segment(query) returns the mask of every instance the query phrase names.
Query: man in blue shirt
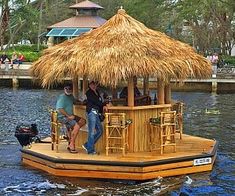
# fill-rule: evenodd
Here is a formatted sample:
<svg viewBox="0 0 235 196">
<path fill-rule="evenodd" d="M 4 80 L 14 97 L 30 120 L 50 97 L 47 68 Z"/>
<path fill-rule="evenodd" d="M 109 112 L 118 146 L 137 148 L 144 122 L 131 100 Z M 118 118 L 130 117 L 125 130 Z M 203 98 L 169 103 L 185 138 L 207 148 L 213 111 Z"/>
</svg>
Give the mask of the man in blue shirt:
<svg viewBox="0 0 235 196">
<path fill-rule="evenodd" d="M 75 99 L 72 94 L 72 86 L 69 85 L 64 87 L 64 93 L 59 96 L 57 100 L 56 107 L 57 113 L 58 111 L 58 120 L 64 124 L 65 124 L 68 130 L 69 130 L 68 133 L 69 141 L 68 150 L 72 153 L 77 153 L 77 151 L 75 149 L 75 141 L 79 131 L 81 127 L 85 125 L 86 124 L 86 120 L 80 117 L 73 114 L 73 105 L 75 101 Z"/>
</svg>

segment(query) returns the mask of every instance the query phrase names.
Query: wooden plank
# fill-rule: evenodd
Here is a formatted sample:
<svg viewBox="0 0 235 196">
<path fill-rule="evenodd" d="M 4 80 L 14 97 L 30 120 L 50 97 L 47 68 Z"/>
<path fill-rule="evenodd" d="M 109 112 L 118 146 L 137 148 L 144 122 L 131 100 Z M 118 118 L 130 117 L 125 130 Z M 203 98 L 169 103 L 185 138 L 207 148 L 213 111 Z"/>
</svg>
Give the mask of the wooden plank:
<svg viewBox="0 0 235 196">
<path fill-rule="evenodd" d="M 105 171 L 116 172 L 125 172 L 138 173 L 143 172 L 143 171 L 142 167 L 136 167 L 118 166 L 109 166 L 105 165 L 105 166 L 100 165 L 76 164 L 56 164 L 56 168 L 60 169 L 71 170 L 71 169 L 76 170 L 81 170 L 96 171 L 100 171 L 107 172 Z"/>
<path fill-rule="evenodd" d="M 26 154 L 23 153 L 22 156 L 23 160 L 31 160 L 31 161 L 39 163 L 43 165 L 49 166 L 53 168 L 56 168 L 56 163 L 54 163 L 50 161 L 44 160 L 46 159 L 38 158 L 38 157 Z"/>
<path fill-rule="evenodd" d="M 213 166 L 212 164 L 208 165 L 196 166 L 181 168 L 171 169 L 167 170 L 152 172 L 147 173 L 143 174 L 143 179 L 147 180 L 155 178 L 159 176 L 164 177 L 175 176 L 188 174 L 195 173 L 203 172 L 207 171 L 211 171 Z"/>
<path fill-rule="evenodd" d="M 194 173 L 208 171 L 212 170 L 212 164 L 208 165 L 197 166 L 180 168 L 176 168 L 167 170 L 163 170 L 154 172 L 141 173 L 123 172 L 97 171 L 77 170 L 69 169 L 71 170 L 64 170 L 51 168 L 45 165 L 43 165 L 39 163 L 31 161 L 32 160 L 23 159 L 23 163 L 47 172 L 53 174 L 53 175 L 71 177 L 79 177 L 100 178 L 107 178 L 111 179 L 142 180 L 154 179 L 160 176 L 163 177 L 180 175 Z"/>
<path fill-rule="evenodd" d="M 108 109 L 113 110 L 122 110 L 126 111 L 129 110 L 145 110 L 152 109 L 156 109 L 161 108 L 159 109 L 166 108 L 170 108 L 173 106 L 170 104 L 161 104 L 159 105 L 153 105 L 137 106 L 131 106 L 133 107 L 125 106 L 109 106 Z"/>
<path fill-rule="evenodd" d="M 55 163 L 45 160 L 44 159 L 29 155 L 24 155 L 22 156 L 25 161 L 23 162 L 27 162 L 27 160 L 50 167 L 56 169 L 71 170 L 71 169 L 76 170 L 80 170 L 99 171 L 105 171 L 122 172 L 136 172 L 138 173 L 143 171 L 142 167 L 133 167 L 121 166 L 117 166 L 97 165 L 81 164 L 63 163 Z"/>
<path fill-rule="evenodd" d="M 193 166 L 193 161 L 185 161 L 183 162 L 179 162 L 167 164 L 158 165 L 145 167 L 143 168 L 143 172 L 149 172 L 160 171 L 165 170 L 178 168 L 182 168 L 186 167 Z"/>
</svg>

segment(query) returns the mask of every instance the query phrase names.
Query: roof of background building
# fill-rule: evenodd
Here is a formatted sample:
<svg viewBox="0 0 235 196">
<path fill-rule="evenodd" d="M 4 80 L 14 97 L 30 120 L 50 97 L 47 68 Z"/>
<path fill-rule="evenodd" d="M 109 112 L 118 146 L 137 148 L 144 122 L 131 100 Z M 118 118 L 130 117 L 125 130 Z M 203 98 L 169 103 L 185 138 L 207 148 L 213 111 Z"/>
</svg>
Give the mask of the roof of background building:
<svg viewBox="0 0 235 196">
<path fill-rule="evenodd" d="M 70 18 L 52 25 L 48 27 L 48 29 L 57 28 L 96 28 L 102 25 L 106 22 L 106 20 L 98 16 L 75 16 Z"/>
<path fill-rule="evenodd" d="M 81 35 L 81 34 L 89 31 L 93 28 L 54 28 L 52 29 L 48 32 L 46 36 L 55 37 L 75 37 Z"/>
<path fill-rule="evenodd" d="M 70 6 L 70 8 L 75 9 L 104 9 L 103 7 L 90 1 L 86 0 L 85 1 L 78 3 L 74 5 Z"/>
</svg>

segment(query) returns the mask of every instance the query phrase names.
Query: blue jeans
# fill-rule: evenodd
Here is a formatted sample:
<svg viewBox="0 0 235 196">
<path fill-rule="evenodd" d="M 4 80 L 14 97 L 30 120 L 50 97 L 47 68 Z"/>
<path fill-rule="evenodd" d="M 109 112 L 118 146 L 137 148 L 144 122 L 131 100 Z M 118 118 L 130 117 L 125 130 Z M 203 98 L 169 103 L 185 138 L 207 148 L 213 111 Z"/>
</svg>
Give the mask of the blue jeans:
<svg viewBox="0 0 235 196">
<path fill-rule="evenodd" d="M 86 143 L 83 145 L 86 147 L 88 154 L 91 153 L 95 152 L 95 148 L 94 146 L 100 137 L 101 137 L 103 130 L 102 124 L 101 124 L 98 113 L 94 112 L 96 111 L 92 109 L 91 112 L 86 114 L 87 115 L 88 123 L 88 139 Z"/>
</svg>

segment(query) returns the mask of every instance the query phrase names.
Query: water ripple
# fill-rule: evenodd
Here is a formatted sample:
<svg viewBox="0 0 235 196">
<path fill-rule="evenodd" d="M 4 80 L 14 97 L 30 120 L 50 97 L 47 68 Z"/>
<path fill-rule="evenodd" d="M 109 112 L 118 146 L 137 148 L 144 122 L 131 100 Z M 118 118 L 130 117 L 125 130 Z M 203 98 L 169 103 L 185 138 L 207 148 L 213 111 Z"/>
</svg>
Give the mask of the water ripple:
<svg viewBox="0 0 235 196">
<path fill-rule="evenodd" d="M 215 138 L 219 143 L 219 150 L 216 162 L 212 172 L 208 172 L 193 174 L 186 176 L 179 176 L 167 178 L 160 178 L 142 183 L 133 181 L 109 180 L 91 180 L 75 178 L 57 177 L 51 175 L 21 164 L 20 146 L 14 135 L 15 129 L 18 124 L 22 122 L 37 123 L 39 130 L 39 135 L 44 138 L 50 134 L 50 121 L 48 108 L 55 108 L 56 97 L 62 92 L 55 90 L 25 90 L 23 89 L 15 90 L 4 88 L 0 90 L 0 98 L 1 102 L 0 111 L 0 175 L 4 176 L 0 182 L 0 195 L 14 196 L 45 195 L 135 195 L 137 196 L 142 195 L 201 195 L 234 195 L 235 190 L 234 186 L 235 182 L 234 172 L 235 156 L 234 150 L 235 146 L 234 130 L 235 126 L 234 115 L 235 117 L 235 94 L 212 95 L 207 93 L 173 93 L 174 99 L 185 102 L 184 123 L 184 132 L 188 134 L 196 135 L 208 138 Z M 206 108 L 214 108 L 220 111 L 221 115 L 208 115 L 204 112 Z"/>
</svg>

